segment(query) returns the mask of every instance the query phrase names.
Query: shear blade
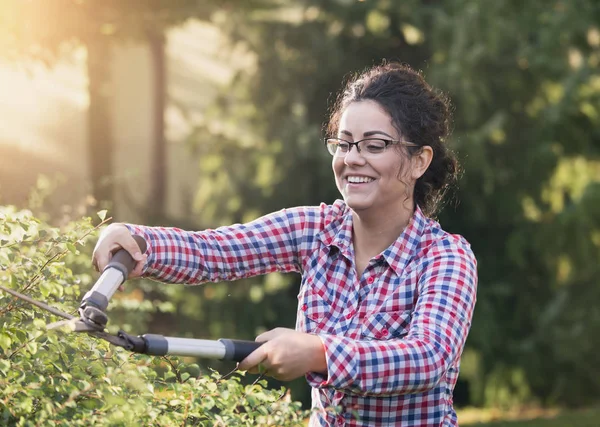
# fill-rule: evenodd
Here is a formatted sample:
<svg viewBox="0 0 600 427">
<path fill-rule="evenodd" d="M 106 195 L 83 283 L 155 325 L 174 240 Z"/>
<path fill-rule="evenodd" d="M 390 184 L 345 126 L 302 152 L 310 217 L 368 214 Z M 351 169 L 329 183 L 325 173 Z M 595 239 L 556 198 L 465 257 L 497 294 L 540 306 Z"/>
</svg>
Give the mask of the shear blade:
<svg viewBox="0 0 600 427">
<path fill-rule="evenodd" d="M 46 329 L 48 330 L 63 329 L 67 329 L 72 330 L 71 325 L 78 319 L 71 319 L 69 320 L 64 320 L 51 323 L 46 325 Z"/>
<path fill-rule="evenodd" d="M 65 320 L 52 323 L 47 325 L 46 328 L 47 330 L 60 329 L 66 329 L 72 332 L 98 332 L 98 328 L 94 328 L 94 327 L 90 325 L 77 318 Z"/>
</svg>

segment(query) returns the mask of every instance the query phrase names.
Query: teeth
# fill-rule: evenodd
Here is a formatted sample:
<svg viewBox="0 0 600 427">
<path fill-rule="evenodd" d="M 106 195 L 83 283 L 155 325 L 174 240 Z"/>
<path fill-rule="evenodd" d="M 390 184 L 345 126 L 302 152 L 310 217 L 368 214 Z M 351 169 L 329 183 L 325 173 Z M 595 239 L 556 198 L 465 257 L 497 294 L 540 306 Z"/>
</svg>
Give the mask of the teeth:
<svg viewBox="0 0 600 427">
<path fill-rule="evenodd" d="M 348 182 L 353 183 L 367 183 L 373 181 L 374 179 L 368 177 L 348 176 L 347 178 Z"/>
</svg>

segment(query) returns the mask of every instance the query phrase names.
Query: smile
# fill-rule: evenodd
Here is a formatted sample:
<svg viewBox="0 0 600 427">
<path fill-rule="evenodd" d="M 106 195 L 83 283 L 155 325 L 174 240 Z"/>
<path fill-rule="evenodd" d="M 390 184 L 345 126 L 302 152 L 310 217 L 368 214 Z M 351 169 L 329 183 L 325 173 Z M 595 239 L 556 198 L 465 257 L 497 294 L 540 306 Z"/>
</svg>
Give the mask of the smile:
<svg viewBox="0 0 600 427">
<path fill-rule="evenodd" d="M 346 179 L 350 184 L 354 184 L 369 183 L 373 181 L 374 181 L 374 179 L 369 177 L 361 176 L 347 176 Z"/>
</svg>

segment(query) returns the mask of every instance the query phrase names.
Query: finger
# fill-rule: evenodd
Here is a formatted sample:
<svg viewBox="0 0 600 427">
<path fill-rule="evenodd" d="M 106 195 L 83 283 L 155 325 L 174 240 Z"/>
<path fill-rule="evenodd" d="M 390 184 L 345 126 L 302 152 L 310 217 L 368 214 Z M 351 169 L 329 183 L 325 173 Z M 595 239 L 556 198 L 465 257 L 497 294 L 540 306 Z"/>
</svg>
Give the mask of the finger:
<svg viewBox="0 0 600 427">
<path fill-rule="evenodd" d="M 128 231 L 124 235 L 115 242 L 114 248 L 112 252 L 114 253 L 122 248 L 126 250 L 133 258 L 134 260 L 139 262 L 143 260 L 143 255 L 140 250 L 140 248 L 135 240 Z"/>
<path fill-rule="evenodd" d="M 251 368 L 246 371 L 247 373 L 254 374 L 266 374 L 267 370 L 263 363 L 259 363 L 258 365 Z"/>
<path fill-rule="evenodd" d="M 258 365 L 264 362 L 267 356 L 265 349 L 261 346 L 246 357 L 243 361 L 238 364 L 238 369 L 241 370 L 248 371 L 253 368 L 258 369 Z"/>
<path fill-rule="evenodd" d="M 130 278 L 140 277 L 143 273 L 144 268 L 146 264 L 148 256 L 145 253 L 142 257 L 142 260 L 137 263 L 134 267 L 134 268 L 130 274 L 129 277 Z"/>
<path fill-rule="evenodd" d="M 257 342 L 265 342 L 270 340 L 274 338 L 278 335 L 280 331 L 277 331 L 281 328 L 276 328 L 262 333 L 255 338 L 256 343 Z"/>
<path fill-rule="evenodd" d="M 107 252 L 101 253 L 103 252 L 99 251 L 94 253 L 93 258 L 93 264 L 96 269 L 96 271 L 100 272 L 104 270 L 109 261 L 109 253 Z"/>
<path fill-rule="evenodd" d="M 94 248 L 92 255 L 92 263 L 97 271 L 102 271 L 105 267 L 109 261 L 110 253 L 110 245 L 106 242 L 112 240 L 110 236 L 114 235 L 116 226 L 113 224 L 111 224 L 102 231 Z"/>
<path fill-rule="evenodd" d="M 122 248 L 121 245 L 115 242 L 109 245 L 103 238 L 97 244 L 93 251 L 92 258 L 92 263 L 96 265 L 97 271 L 103 272 L 106 267 L 109 263 L 112 258 L 113 254 Z"/>
<path fill-rule="evenodd" d="M 264 342 L 272 340 L 281 335 L 289 333 L 294 333 L 295 331 L 291 329 L 287 328 L 278 327 L 271 330 L 265 332 L 261 334 L 256 337 L 255 341 L 260 342 Z"/>
<path fill-rule="evenodd" d="M 271 335 L 267 335 L 267 332 L 266 332 L 259 335 L 255 338 L 255 342 L 259 342 L 263 343 L 269 341 L 269 336 Z"/>
</svg>

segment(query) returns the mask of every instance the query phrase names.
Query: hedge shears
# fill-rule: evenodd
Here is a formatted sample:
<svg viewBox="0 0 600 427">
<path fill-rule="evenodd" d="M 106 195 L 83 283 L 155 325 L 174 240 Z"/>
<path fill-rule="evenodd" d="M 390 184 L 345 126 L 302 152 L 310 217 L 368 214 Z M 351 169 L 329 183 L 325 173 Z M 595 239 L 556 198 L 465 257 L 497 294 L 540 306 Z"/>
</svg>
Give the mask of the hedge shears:
<svg viewBox="0 0 600 427">
<path fill-rule="evenodd" d="M 120 249 L 113 257 L 91 289 L 84 295 L 78 310 L 78 316 L 66 313 L 11 289 L 6 288 L 0 285 L 0 289 L 18 298 L 64 319 L 47 325 L 47 329 L 67 329 L 73 332 L 86 333 L 132 352 L 144 354 L 161 356 L 165 355 L 190 356 L 240 362 L 262 344 L 254 341 L 227 339 L 211 340 L 171 337 L 155 334 L 131 335 L 121 330 L 115 335 L 108 333 L 106 329 L 108 318 L 106 311 L 110 299 L 122 283 L 126 281 L 136 262 L 126 250 Z M 140 236 L 134 236 L 142 254 L 146 251 L 146 241 Z"/>
</svg>

